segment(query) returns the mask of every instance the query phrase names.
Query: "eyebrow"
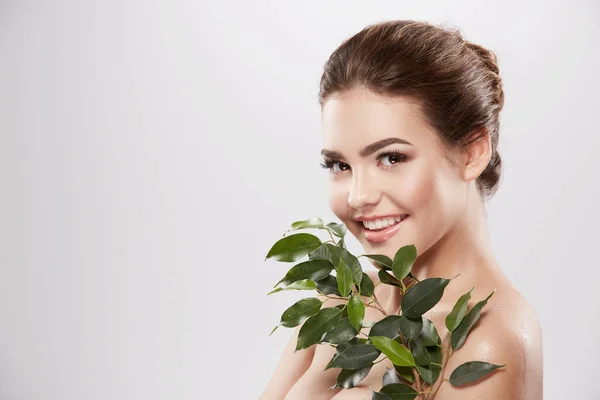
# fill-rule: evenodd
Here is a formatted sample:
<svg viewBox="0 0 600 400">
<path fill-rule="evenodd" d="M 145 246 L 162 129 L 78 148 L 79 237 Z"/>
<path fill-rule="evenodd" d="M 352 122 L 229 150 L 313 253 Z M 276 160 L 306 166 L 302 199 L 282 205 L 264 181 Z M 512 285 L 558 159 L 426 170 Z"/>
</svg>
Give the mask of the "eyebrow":
<svg viewBox="0 0 600 400">
<path fill-rule="evenodd" d="M 413 146 L 412 144 L 406 140 L 395 137 L 392 137 L 384 139 L 375 142 L 363 148 L 359 153 L 361 158 L 367 157 L 380 149 L 385 147 L 391 144 L 397 143 L 404 144 Z M 335 151 L 326 149 L 322 149 L 320 154 L 326 157 L 334 159 L 342 159 L 345 157 L 339 152 Z"/>
</svg>

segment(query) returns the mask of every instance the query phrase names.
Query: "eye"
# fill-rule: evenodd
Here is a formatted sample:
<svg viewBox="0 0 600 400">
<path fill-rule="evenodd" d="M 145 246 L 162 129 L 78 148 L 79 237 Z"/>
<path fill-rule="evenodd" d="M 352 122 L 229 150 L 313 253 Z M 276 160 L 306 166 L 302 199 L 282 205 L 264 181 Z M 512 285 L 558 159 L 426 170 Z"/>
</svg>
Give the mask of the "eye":
<svg viewBox="0 0 600 400">
<path fill-rule="evenodd" d="M 390 163 L 389 165 L 384 163 L 384 168 L 388 169 L 393 168 L 399 164 L 408 160 L 408 156 L 405 154 L 397 150 L 388 151 L 382 152 L 377 155 L 376 159 L 379 160 L 389 159 Z"/>
<path fill-rule="evenodd" d="M 339 163 L 341 167 L 342 166 L 348 167 L 348 165 L 337 160 L 326 160 L 319 165 L 324 169 L 328 169 L 330 173 L 336 174 L 341 172 L 344 170 L 335 171 L 335 165 Z"/>
<path fill-rule="evenodd" d="M 389 164 L 382 162 L 384 169 L 390 169 L 394 168 L 403 162 L 407 161 L 410 157 L 404 153 L 399 150 L 391 150 L 378 153 L 375 160 L 389 159 Z M 323 169 L 328 169 L 330 173 L 334 174 L 338 174 L 350 168 L 350 166 L 338 160 L 329 159 L 325 159 L 320 165 Z M 338 169 L 335 168 L 338 163 L 339 165 Z"/>
</svg>

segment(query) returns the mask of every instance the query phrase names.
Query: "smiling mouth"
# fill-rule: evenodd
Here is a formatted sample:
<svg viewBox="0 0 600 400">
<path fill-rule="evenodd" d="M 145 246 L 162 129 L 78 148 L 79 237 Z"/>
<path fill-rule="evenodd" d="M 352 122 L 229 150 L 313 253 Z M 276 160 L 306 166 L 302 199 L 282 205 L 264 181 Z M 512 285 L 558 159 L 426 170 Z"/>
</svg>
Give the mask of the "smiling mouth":
<svg viewBox="0 0 600 400">
<path fill-rule="evenodd" d="M 361 227 L 370 231 L 377 232 L 382 231 L 398 224 L 408 217 L 408 213 L 403 215 L 399 215 L 395 217 L 391 217 L 368 221 L 357 221 L 362 225 Z"/>
<path fill-rule="evenodd" d="M 362 222 L 358 221 L 360 227 L 363 235 L 369 242 L 376 243 L 380 243 L 386 241 L 397 233 L 401 228 L 404 224 L 404 221 L 410 216 L 406 214 L 401 220 L 394 223 L 385 227 L 377 229 L 370 229 L 365 226 Z"/>
</svg>

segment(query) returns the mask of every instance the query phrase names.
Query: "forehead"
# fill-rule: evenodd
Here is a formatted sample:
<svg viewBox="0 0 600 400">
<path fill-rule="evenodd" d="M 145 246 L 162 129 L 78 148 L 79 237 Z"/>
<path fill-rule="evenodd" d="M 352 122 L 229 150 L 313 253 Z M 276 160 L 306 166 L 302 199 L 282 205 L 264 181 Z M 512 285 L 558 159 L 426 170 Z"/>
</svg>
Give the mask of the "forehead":
<svg viewBox="0 0 600 400">
<path fill-rule="evenodd" d="M 402 97 L 398 97 L 391 99 L 379 96 L 365 89 L 354 89 L 348 92 L 330 97 L 323 105 L 321 117 L 324 148 L 341 150 L 359 148 L 383 138 L 392 137 L 398 137 L 408 141 L 416 147 L 434 145 L 437 140 L 437 135 L 427 122 L 419 104 L 415 101 Z"/>
</svg>

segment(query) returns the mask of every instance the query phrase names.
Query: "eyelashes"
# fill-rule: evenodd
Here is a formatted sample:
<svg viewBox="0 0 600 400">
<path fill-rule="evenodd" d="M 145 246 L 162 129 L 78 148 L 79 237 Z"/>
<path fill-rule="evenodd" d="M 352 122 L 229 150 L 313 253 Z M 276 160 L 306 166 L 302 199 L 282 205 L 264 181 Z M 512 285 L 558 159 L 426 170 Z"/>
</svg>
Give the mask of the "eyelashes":
<svg viewBox="0 0 600 400">
<path fill-rule="evenodd" d="M 389 170 L 396 167 L 409 159 L 409 156 L 397 149 L 391 149 L 393 150 L 384 151 L 377 154 L 376 159 L 378 161 L 384 158 L 389 157 L 391 162 L 392 159 L 396 160 L 390 165 L 384 165 L 383 168 Z M 329 170 L 329 172 L 333 174 L 337 174 L 345 170 L 341 170 L 338 172 L 334 171 L 335 164 L 340 164 L 349 167 L 348 165 L 344 163 L 339 160 L 330 159 L 326 159 L 325 161 L 320 163 L 320 166 L 325 169 Z"/>
</svg>

